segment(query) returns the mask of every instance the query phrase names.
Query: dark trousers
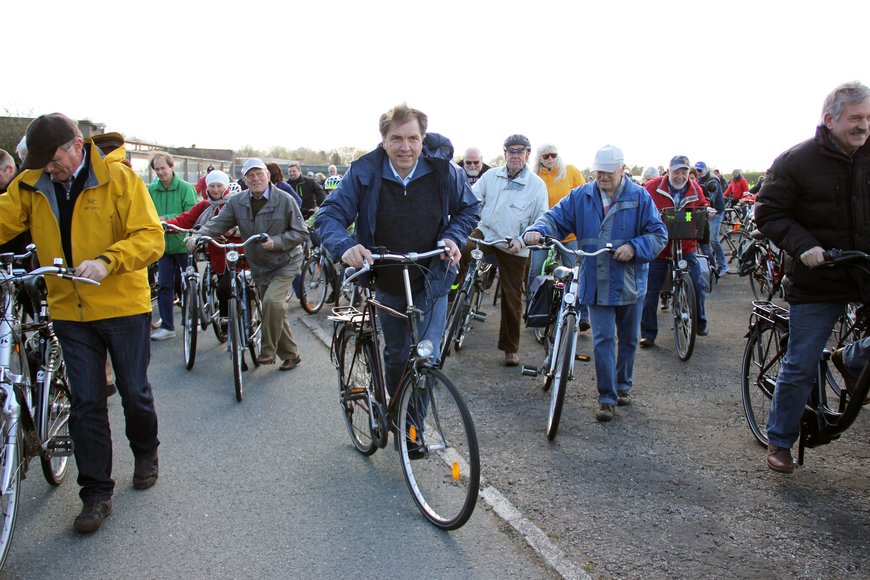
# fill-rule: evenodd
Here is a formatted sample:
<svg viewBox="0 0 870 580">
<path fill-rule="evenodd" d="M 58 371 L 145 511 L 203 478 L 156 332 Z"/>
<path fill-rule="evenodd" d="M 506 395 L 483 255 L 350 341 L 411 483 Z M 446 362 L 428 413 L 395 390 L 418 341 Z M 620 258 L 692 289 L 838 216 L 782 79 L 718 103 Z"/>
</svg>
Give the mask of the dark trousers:
<svg viewBox="0 0 870 580">
<path fill-rule="evenodd" d="M 173 306 L 177 277 L 177 273 L 183 272 L 186 268 L 188 264 L 188 253 L 180 253 L 178 254 L 164 254 L 158 261 L 158 282 L 159 286 L 158 295 L 158 309 L 162 320 L 161 327 L 168 330 L 174 330 L 173 310 Z"/>
<path fill-rule="evenodd" d="M 106 372 L 107 351 L 111 355 L 116 385 L 124 410 L 127 437 L 134 456 L 147 456 L 155 453 L 159 444 L 157 419 L 151 387 L 147 377 L 147 369 L 150 359 L 150 314 L 140 314 L 89 322 L 53 321 L 54 328 L 63 349 L 71 393 L 70 434 L 74 444 L 81 498 L 83 502 L 99 501 L 111 498 L 114 488 L 112 474 L 112 441 L 107 407 Z"/>
<path fill-rule="evenodd" d="M 489 247 L 481 246 L 481 251 L 486 255 L 495 254 L 498 269 L 501 292 L 501 318 L 498 345 L 498 349 L 508 353 L 515 353 L 519 351 L 520 337 L 520 327 L 523 311 L 523 295 L 528 274 L 528 256 L 519 256 Z M 470 259 L 470 253 L 477 245 L 470 241 L 463 250 L 459 273 L 456 280 L 463 281 Z M 483 235 L 479 230 L 475 230 L 470 236 L 482 239 Z"/>
</svg>

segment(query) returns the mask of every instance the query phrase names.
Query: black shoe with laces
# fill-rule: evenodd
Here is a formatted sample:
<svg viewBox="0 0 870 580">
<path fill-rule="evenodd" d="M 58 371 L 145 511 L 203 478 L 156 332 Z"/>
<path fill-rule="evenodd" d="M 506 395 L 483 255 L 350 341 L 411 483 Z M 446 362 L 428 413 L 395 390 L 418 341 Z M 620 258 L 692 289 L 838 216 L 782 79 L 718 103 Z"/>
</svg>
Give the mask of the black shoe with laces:
<svg viewBox="0 0 870 580">
<path fill-rule="evenodd" d="M 107 500 L 90 502 L 85 502 L 80 513 L 75 519 L 73 525 L 75 531 L 82 534 L 95 532 L 100 528 L 105 520 L 112 512 L 112 505 L 111 498 Z"/>
</svg>

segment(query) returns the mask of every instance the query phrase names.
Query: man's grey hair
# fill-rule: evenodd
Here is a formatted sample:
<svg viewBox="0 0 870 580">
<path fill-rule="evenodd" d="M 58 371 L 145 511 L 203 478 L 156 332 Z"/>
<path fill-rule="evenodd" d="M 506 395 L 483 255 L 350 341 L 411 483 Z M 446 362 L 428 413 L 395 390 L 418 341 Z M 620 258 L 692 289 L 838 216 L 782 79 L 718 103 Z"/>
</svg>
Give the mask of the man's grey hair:
<svg viewBox="0 0 870 580">
<path fill-rule="evenodd" d="M 475 147 L 469 147 L 469 148 L 465 150 L 463 159 L 464 159 L 472 155 L 480 156 L 482 161 L 482 154 L 479 148 Z"/>
<path fill-rule="evenodd" d="M 870 88 L 857 81 L 842 84 L 835 88 L 826 98 L 824 102 L 820 125 L 824 124 L 826 115 L 830 114 L 836 121 L 842 113 L 844 108 L 848 105 L 852 105 L 861 103 L 870 97 Z"/>
<path fill-rule="evenodd" d="M 558 152 L 558 148 L 554 144 L 548 143 L 544 143 L 538 147 L 536 155 L 535 173 L 539 175 L 541 168 L 545 167 L 542 162 L 542 155 L 549 153 L 555 153 L 557 154 L 555 170 L 557 174 L 553 182 L 555 184 L 557 183 L 565 177 L 567 173 L 566 165 L 562 157 Z"/>
<path fill-rule="evenodd" d="M 14 159 L 11 154 L 4 150 L 0 148 L 0 171 L 4 171 L 10 167 L 15 168 L 15 163 Z"/>
<path fill-rule="evenodd" d="M 288 163 L 288 169 L 291 167 L 299 167 L 301 171 L 301 165 L 299 161 L 297 160 L 290 160 Z"/>
<path fill-rule="evenodd" d="M 657 168 L 652 166 L 648 166 L 650 167 L 646 167 L 642 174 L 642 179 L 647 181 L 655 178 L 660 176 Z"/>
</svg>

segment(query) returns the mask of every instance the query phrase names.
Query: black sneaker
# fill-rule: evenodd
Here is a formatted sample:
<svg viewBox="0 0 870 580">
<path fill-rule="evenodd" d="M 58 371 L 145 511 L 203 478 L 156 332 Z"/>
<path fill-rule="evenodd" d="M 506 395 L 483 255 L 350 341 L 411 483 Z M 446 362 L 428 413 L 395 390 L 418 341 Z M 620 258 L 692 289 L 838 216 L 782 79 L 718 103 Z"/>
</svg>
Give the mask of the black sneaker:
<svg viewBox="0 0 870 580">
<path fill-rule="evenodd" d="M 595 415 L 596 420 L 600 422 L 608 422 L 612 420 L 615 414 L 614 405 L 610 404 L 601 404 Z"/>
<path fill-rule="evenodd" d="M 592 327 L 591 326 L 588 320 L 584 319 L 581 319 L 578 324 L 578 331 L 583 332 L 588 330 Z"/>
<path fill-rule="evenodd" d="M 138 490 L 143 490 L 152 487 L 158 478 L 159 467 L 158 466 L 158 456 L 156 452 L 148 456 L 139 456 L 135 457 L 135 463 L 133 479 L 133 487 Z"/>
<path fill-rule="evenodd" d="M 618 391 L 617 395 L 618 399 L 617 402 L 617 406 L 628 406 L 632 404 L 631 396 L 629 391 Z"/>
<path fill-rule="evenodd" d="M 75 531 L 82 534 L 95 532 L 101 527 L 104 521 L 112 512 L 112 504 L 111 499 L 84 503 L 81 512 L 75 519 L 73 525 Z"/>
</svg>

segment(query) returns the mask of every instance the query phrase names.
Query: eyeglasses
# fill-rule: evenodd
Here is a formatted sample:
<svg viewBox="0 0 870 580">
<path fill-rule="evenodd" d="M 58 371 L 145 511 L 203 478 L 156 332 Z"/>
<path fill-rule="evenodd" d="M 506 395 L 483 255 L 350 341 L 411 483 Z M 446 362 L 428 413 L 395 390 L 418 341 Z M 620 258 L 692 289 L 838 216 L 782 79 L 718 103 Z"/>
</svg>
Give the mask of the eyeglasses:
<svg viewBox="0 0 870 580">
<path fill-rule="evenodd" d="M 475 161 L 469 160 L 465 160 L 464 164 L 467 165 L 478 165 L 482 162 L 479 160 Z"/>
<path fill-rule="evenodd" d="M 556 153 L 547 153 L 542 155 L 542 159 L 556 159 L 558 156 L 558 154 Z"/>
<path fill-rule="evenodd" d="M 520 147 L 508 147 L 504 149 L 505 153 L 514 154 L 514 155 L 521 154 L 528 150 L 526 147 L 518 146 Z"/>
</svg>

